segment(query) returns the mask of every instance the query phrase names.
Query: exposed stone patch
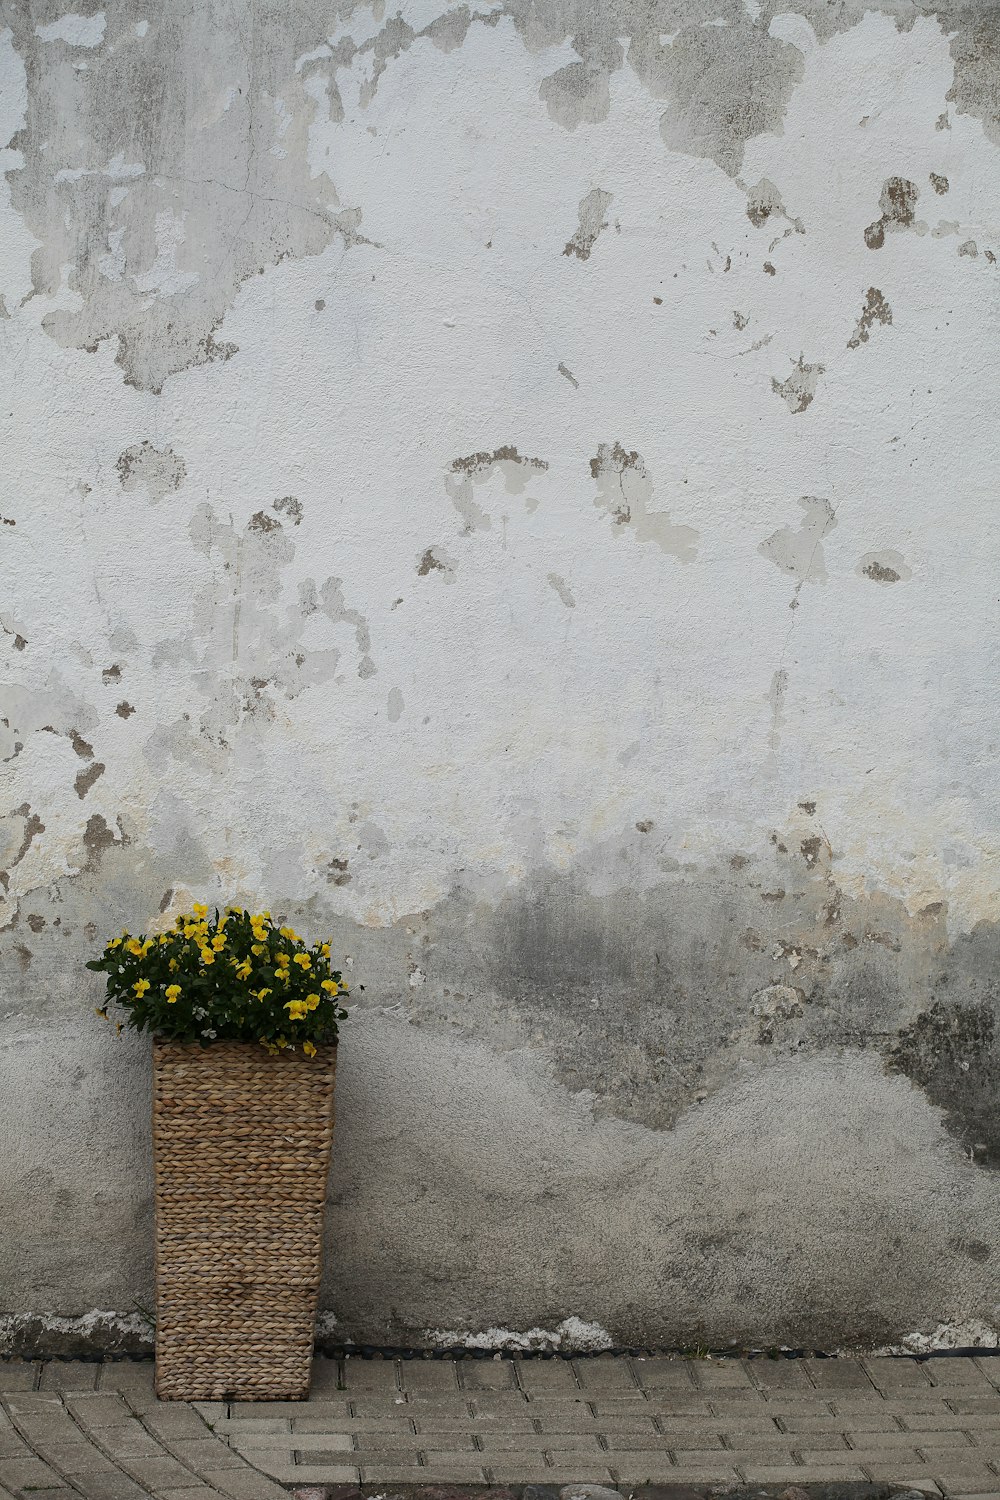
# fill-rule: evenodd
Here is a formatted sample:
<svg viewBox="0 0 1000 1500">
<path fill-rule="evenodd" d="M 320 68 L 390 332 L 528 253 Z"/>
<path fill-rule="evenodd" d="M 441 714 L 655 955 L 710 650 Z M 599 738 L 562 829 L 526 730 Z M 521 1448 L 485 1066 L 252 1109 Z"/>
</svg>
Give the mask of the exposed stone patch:
<svg viewBox="0 0 1000 1500">
<path fill-rule="evenodd" d="M 807 581 L 822 583 L 827 579 L 822 543 L 823 539 L 837 525 L 835 512 L 829 500 L 805 495 L 798 502 L 805 514 L 798 527 L 786 526 L 779 528 L 759 544 L 757 551 L 782 570 L 795 578 L 800 586 Z"/>
<path fill-rule="evenodd" d="M 621 442 L 601 443 L 590 463 L 591 476 L 597 481 L 598 491 L 594 505 L 612 520 L 617 534 L 627 527 L 640 543 L 653 543 L 666 553 L 688 563 L 695 558 L 699 533 L 694 528 L 673 523 L 668 512 L 650 509 L 654 484 L 638 451 L 626 451 Z"/>
<path fill-rule="evenodd" d="M 929 179 L 936 194 L 943 195 L 949 191 L 949 181 L 946 176 L 932 172 Z"/>
<path fill-rule="evenodd" d="M 94 784 L 103 774 L 106 768 L 101 762 L 95 762 L 86 769 L 80 772 L 76 777 L 74 783 L 76 794 L 82 801 Z"/>
<path fill-rule="evenodd" d="M 756 185 L 748 189 L 746 213 L 752 224 L 758 228 L 763 227 L 772 216 L 784 217 L 785 210 L 779 189 L 768 179 L 762 178 Z"/>
<path fill-rule="evenodd" d="M 915 222 L 915 207 L 919 197 L 919 187 L 908 179 L 890 176 L 885 182 L 880 195 L 879 206 L 882 211 L 880 218 L 868 226 L 864 233 L 865 242 L 870 250 L 883 248 L 886 233 L 913 227 Z"/>
<path fill-rule="evenodd" d="M 574 256 L 582 261 L 587 260 L 600 233 L 607 228 L 608 222 L 604 216 L 613 200 L 613 195 L 596 187 L 580 201 L 578 209 L 578 227 L 572 238 L 567 243 L 563 251 L 563 256 Z"/>
<path fill-rule="evenodd" d="M 186 475 L 186 465 L 169 447 L 161 451 L 146 439 L 122 452 L 116 465 L 121 486 L 125 492 L 131 492 L 141 487 L 145 489 L 151 503 L 157 503 L 169 493 L 178 490 Z"/>
<path fill-rule="evenodd" d="M 910 579 L 913 573 L 899 552 L 887 549 L 866 553 L 859 559 L 856 569 L 858 574 L 880 584 L 892 584 Z"/>
<path fill-rule="evenodd" d="M 782 382 L 773 376 L 771 382 L 772 390 L 782 398 L 793 414 L 801 413 L 810 405 L 815 396 L 820 376 L 825 372 L 825 366 L 820 363 L 806 363 L 802 355 L 794 363 L 792 373 Z"/>
<path fill-rule="evenodd" d="M 531 475 L 546 472 L 549 466 L 545 460 L 522 456 L 513 445 L 504 445 L 490 452 L 485 450 L 453 459 L 445 477 L 445 488 L 464 524 L 461 534 L 468 535 L 477 530 L 488 531 L 492 524 L 491 515 L 475 500 L 475 488 L 486 483 L 494 472 L 501 474 L 508 494 L 523 495 Z"/>
<path fill-rule="evenodd" d="M 938 999 L 901 1030 L 888 1055 L 888 1065 L 904 1073 L 925 1090 L 929 1098 L 947 1112 L 949 1129 L 963 1141 L 973 1160 L 984 1166 L 1000 1167 L 1000 1049 L 997 1044 L 997 1023 L 995 1002 L 964 1003 Z"/>
<path fill-rule="evenodd" d="M 285 514 L 297 527 L 301 522 L 304 512 L 303 504 L 295 497 L 290 495 L 277 499 L 273 505 L 273 509 L 280 514 Z"/>
<path fill-rule="evenodd" d="M 428 547 L 420 558 L 416 569 L 418 576 L 424 577 L 428 576 L 433 572 L 438 572 L 445 576 L 446 581 L 453 581 L 456 563 L 448 555 L 442 547 Z"/>
<path fill-rule="evenodd" d="M 547 581 L 557 594 L 564 605 L 568 608 L 576 608 L 576 601 L 571 591 L 562 576 L 551 571 L 547 576 Z"/>
<path fill-rule="evenodd" d="M 962 257 L 966 257 L 974 259 L 978 257 L 978 247 L 976 241 L 970 238 L 966 240 L 958 246 L 958 255 Z"/>
<path fill-rule="evenodd" d="M 892 325 L 892 311 L 882 292 L 874 287 L 868 287 L 863 307 L 853 333 L 847 344 L 848 349 L 857 348 L 868 341 L 872 327 L 877 323 L 887 326 Z"/>
</svg>

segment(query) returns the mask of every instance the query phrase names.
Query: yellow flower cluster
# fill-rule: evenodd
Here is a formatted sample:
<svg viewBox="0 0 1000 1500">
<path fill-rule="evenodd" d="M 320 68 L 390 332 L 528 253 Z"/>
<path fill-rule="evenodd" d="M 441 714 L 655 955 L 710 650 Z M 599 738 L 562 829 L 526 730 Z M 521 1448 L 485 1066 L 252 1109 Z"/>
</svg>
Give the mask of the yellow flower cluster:
<svg viewBox="0 0 1000 1500">
<path fill-rule="evenodd" d="M 291 926 L 274 924 L 269 912 L 252 913 L 234 907 L 211 916 L 206 905 L 196 903 L 189 912 L 178 915 L 172 929 L 152 936 L 134 936 L 126 932 L 106 945 L 102 956 L 87 966 L 106 975 L 109 995 L 128 1011 L 127 1024 L 181 1040 L 254 1039 L 275 1053 L 299 1046 L 308 1057 L 316 1056 L 318 1042 L 335 1042 L 339 1022 L 346 1014 L 340 1003 L 348 992 L 339 972 L 330 970 L 330 943 L 308 944 Z"/>
</svg>

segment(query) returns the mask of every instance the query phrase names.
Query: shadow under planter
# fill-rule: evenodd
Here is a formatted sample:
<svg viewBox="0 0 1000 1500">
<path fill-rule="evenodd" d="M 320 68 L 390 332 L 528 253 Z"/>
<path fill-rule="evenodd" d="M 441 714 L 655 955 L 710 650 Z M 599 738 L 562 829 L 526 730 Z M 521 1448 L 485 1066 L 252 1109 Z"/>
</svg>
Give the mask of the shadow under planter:
<svg viewBox="0 0 1000 1500">
<path fill-rule="evenodd" d="M 256 1043 L 221 1041 L 205 1046 L 154 1039 L 153 1137 L 155 1178 L 156 1392 L 161 1399 L 211 1400 L 305 1399 L 308 1395 L 322 1257 L 323 1224 L 334 1117 L 336 1045 L 320 1046 L 311 1060 L 298 1051 L 272 1055 Z"/>
</svg>

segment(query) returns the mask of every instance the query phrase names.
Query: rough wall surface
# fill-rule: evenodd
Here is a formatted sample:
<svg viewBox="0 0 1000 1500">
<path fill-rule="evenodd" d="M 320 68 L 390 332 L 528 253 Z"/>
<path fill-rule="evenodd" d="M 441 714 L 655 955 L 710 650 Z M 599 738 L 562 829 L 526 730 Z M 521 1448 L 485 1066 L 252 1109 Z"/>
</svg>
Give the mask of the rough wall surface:
<svg viewBox="0 0 1000 1500">
<path fill-rule="evenodd" d="M 308 933 L 329 933 L 367 989 L 344 1033 L 325 1328 L 363 1341 L 840 1345 L 996 1341 L 1000 1220 L 997 574 L 1000 24 L 989 3 L 728 0 L 407 0 L 399 10 L 338 0 L 77 1 L 0 0 L 0 377 L 3 405 L 3 820 L 0 1306 L 10 1338 L 140 1326 L 151 1293 L 147 1042 L 115 1038 L 91 1013 L 100 987 L 81 966 L 107 932 L 170 919 L 189 900 L 265 902 Z"/>
</svg>

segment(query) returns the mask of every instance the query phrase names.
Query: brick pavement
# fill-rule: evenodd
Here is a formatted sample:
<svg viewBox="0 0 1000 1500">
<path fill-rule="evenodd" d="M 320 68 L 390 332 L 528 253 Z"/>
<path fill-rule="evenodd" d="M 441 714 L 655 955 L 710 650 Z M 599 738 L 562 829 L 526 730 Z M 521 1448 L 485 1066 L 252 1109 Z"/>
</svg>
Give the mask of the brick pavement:
<svg viewBox="0 0 1000 1500">
<path fill-rule="evenodd" d="M 766 1360 L 601 1357 L 575 1360 L 316 1360 L 312 1396 L 308 1403 L 161 1403 L 153 1396 L 151 1363 L 0 1363 L 0 1500 L 146 1500 L 282 1500 L 288 1487 L 334 1486 L 385 1494 L 384 1486 L 548 1486 L 599 1486 L 627 1494 L 650 1485 L 686 1487 L 687 1494 L 763 1493 L 884 1495 L 903 1492 L 1000 1500 L 1000 1358 Z"/>
</svg>

